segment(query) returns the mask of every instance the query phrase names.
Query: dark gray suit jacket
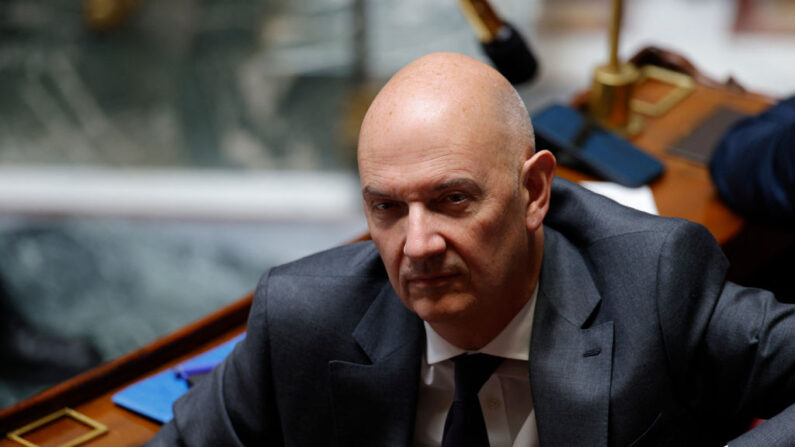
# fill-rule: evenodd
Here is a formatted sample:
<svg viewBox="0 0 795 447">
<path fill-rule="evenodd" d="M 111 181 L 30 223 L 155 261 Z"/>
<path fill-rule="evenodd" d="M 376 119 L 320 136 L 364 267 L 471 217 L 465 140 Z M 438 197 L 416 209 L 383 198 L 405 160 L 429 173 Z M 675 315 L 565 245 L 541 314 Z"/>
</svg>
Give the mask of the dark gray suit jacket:
<svg viewBox="0 0 795 447">
<path fill-rule="evenodd" d="M 731 446 L 795 446 L 795 326 L 795 307 L 778 303 L 771 294 L 725 282 L 727 263 L 711 235 L 701 226 L 681 220 L 654 217 L 630 210 L 564 181 L 554 181 L 552 206 L 545 222 L 545 250 L 530 351 L 529 373 L 541 446 L 720 446 L 743 431 L 750 415 L 773 419 L 731 442 Z M 249 320 L 247 337 L 212 375 L 174 404 L 175 420 L 165 426 L 151 445 L 409 446 L 412 439 L 424 334 L 420 320 L 402 305 L 387 280 L 385 270 L 372 243 L 367 242 L 334 249 L 272 270 L 260 281 Z"/>
</svg>

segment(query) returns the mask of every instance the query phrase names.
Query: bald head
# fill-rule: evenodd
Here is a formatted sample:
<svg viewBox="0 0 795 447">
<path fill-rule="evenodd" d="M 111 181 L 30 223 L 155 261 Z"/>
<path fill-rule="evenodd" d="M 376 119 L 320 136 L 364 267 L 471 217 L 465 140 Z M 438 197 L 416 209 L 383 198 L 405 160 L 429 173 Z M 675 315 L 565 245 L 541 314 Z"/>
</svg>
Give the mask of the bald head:
<svg viewBox="0 0 795 447">
<path fill-rule="evenodd" d="M 455 53 L 434 53 L 418 59 L 404 67 L 385 85 L 371 105 L 361 127 L 359 143 L 359 160 L 367 156 L 367 151 L 380 148 L 379 142 L 393 137 L 407 125 L 416 124 L 416 130 L 447 132 L 457 134 L 467 133 L 488 134 L 498 137 L 491 146 L 492 156 L 513 165 L 530 157 L 535 149 L 532 127 L 523 102 L 511 84 L 493 68 L 475 59 Z M 426 129 L 431 122 L 435 125 L 435 129 Z"/>
</svg>

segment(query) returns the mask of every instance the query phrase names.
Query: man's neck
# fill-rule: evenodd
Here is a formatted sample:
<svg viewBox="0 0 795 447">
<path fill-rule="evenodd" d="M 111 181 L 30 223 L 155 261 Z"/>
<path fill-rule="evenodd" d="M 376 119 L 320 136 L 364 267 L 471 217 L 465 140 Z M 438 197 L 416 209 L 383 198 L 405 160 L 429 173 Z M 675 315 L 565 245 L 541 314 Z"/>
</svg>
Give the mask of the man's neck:
<svg viewBox="0 0 795 447">
<path fill-rule="evenodd" d="M 476 349 L 472 349 L 468 351 L 474 351 L 514 360 L 528 360 L 530 339 L 532 331 L 534 312 L 537 299 L 538 288 L 537 287 L 528 301 L 507 326 L 495 337 L 484 346 Z M 468 350 L 452 344 L 442 337 L 425 321 L 424 326 L 426 334 L 426 357 L 428 364 L 433 364 L 443 360 L 450 359 Z"/>
<path fill-rule="evenodd" d="M 500 334 L 527 303 L 532 294 L 524 294 L 521 300 L 511 300 L 512 306 L 491 319 L 485 318 L 481 315 L 475 315 L 474 318 L 440 322 L 428 322 L 434 331 L 450 343 L 462 349 L 472 351 L 477 350 L 485 346 Z"/>
</svg>

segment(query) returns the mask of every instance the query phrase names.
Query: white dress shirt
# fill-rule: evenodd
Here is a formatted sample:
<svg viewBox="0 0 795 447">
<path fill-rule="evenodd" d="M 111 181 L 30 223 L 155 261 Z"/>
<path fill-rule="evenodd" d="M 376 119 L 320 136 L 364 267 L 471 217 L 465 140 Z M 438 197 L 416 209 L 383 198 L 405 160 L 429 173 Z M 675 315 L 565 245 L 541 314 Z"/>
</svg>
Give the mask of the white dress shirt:
<svg viewBox="0 0 795 447">
<path fill-rule="evenodd" d="M 506 358 L 480 390 L 479 396 L 489 439 L 490 447 L 538 447 L 538 436 L 530 388 L 528 367 L 530 338 L 537 293 L 537 286 L 530 299 L 498 336 L 477 352 Z M 468 351 L 449 344 L 425 322 L 426 348 L 421 367 L 417 414 L 414 437 L 414 445 L 420 447 L 441 446 L 444 423 L 454 395 L 454 364 L 450 359 Z"/>
</svg>

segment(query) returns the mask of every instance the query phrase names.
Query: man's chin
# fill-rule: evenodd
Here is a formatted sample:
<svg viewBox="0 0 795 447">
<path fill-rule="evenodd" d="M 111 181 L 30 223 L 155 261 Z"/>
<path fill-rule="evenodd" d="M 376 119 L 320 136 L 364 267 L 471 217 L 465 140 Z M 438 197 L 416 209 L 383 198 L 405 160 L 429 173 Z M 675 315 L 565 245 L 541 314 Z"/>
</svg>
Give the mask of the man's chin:
<svg viewBox="0 0 795 447">
<path fill-rule="evenodd" d="M 430 323 L 442 323 L 451 321 L 458 319 L 470 309 L 471 301 L 470 297 L 456 296 L 444 296 L 446 297 L 436 298 L 425 297 L 412 301 L 410 309 L 418 315 L 421 319 Z"/>
</svg>

